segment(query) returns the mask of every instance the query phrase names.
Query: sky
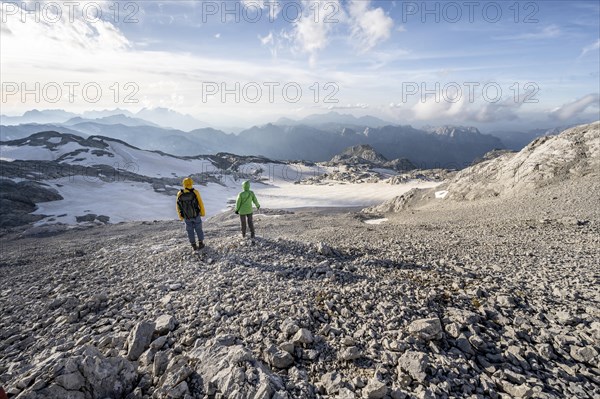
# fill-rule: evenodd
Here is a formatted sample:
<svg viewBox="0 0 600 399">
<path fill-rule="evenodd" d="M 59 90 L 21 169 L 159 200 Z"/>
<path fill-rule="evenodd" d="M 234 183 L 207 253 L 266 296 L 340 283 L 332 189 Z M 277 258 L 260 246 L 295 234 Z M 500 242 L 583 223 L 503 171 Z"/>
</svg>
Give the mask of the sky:
<svg viewBox="0 0 600 399">
<path fill-rule="evenodd" d="M 400 1 L 352 0 L 108 1 L 2 1 L 0 35 L 1 114 L 18 115 L 30 109 L 63 109 L 73 112 L 120 108 L 135 112 L 143 108 L 164 107 L 189 115 L 215 126 L 246 126 L 271 122 L 283 116 L 298 119 L 307 115 L 332 111 L 360 116 L 373 115 L 389 121 L 416 126 L 447 124 L 475 126 L 483 130 L 563 126 L 600 119 L 600 1 Z"/>
</svg>

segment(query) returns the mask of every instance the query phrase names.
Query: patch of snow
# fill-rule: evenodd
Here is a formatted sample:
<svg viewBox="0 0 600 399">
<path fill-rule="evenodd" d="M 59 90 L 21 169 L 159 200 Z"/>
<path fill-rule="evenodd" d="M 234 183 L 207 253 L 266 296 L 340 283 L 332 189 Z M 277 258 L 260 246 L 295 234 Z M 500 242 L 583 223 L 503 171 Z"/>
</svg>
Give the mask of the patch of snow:
<svg viewBox="0 0 600 399">
<path fill-rule="evenodd" d="M 27 160 L 34 160 L 49 161 L 54 159 L 52 152 L 47 149 L 43 147 L 33 146 L 10 146 L 4 145 L 0 147 L 0 152 L 4 155 L 9 155 L 12 159 Z"/>
<path fill-rule="evenodd" d="M 13 177 L 0 176 L 0 180 L 9 180 L 15 183 L 19 183 L 25 181 L 32 181 L 29 179 Z"/>
<path fill-rule="evenodd" d="M 443 199 L 447 196 L 449 192 L 446 190 L 441 190 L 443 191 L 439 191 L 435 192 L 435 198 L 438 199 Z"/>
<path fill-rule="evenodd" d="M 256 174 L 265 184 L 281 184 L 297 182 L 301 180 L 331 172 L 333 168 L 316 165 L 310 166 L 299 163 L 282 164 L 270 163 L 247 163 L 239 166 L 238 171 L 245 174 Z"/>
<path fill-rule="evenodd" d="M 112 166 L 119 169 L 147 176 L 156 177 L 171 177 L 175 176 L 182 177 L 192 174 L 215 171 L 216 169 L 210 160 L 206 159 L 181 159 L 173 156 L 163 155 L 157 153 L 146 151 L 133 149 L 120 143 L 112 142 L 108 142 L 110 146 L 106 150 L 115 154 L 115 158 L 109 158 L 105 156 L 95 157 L 93 162 Z"/>
<path fill-rule="evenodd" d="M 65 154 L 84 148 L 86 148 L 74 142 L 70 142 L 54 150 L 51 150 L 43 146 L 0 146 L 0 152 L 4 155 L 8 155 L 13 159 L 23 160 L 50 161 L 55 160 Z"/>
<path fill-rule="evenodd" d="M 327 185 L 300 185 L 286 182 L 269 186 L 254 185 L 253 190 L 256 194 L 261 205 L 267 208 L 282 209 L 288 209 L 306 207 L 341 207 L 372 206 L 401 195 L 413 188 L 430 188 L 439 185 L 439 183 L 429 182 L 410 182 L 406 184 L 392 185 L 383 182 L 373 183 L 347 183 L 333 182 Z"/>
<path fill-rule="evenodd" d="M 58 144 L 63 140 L 59 137 L 53 137 L 49 139 L 46 141 L 53 144 Z"/>
<path fill-rule="evenodd" d="M 378 225 L 383 223 L 389 220 L 386 218 L 380 218 L 378 219 L 372 219 L 363 221 L 367 224 L 376 225 Z"/>
<path fill-rule="evenodd" d="M 395 176 L 399 173 L 391 169 L 379 168 L 373 168 L 372 171 L 380 174 L 384 176 L 385 177 L 390 177 Z"/>
<path fill-rule="evenodd" d="M 169 220 L 178 218 L 175 205 L 176 195 L 168 196 L 154 191 L 151 184 L 135 182 L 114 182 L 92 181 L 81 178 L 76 178 L 67 184 L 57 184 L 55 180 L 48 180 L 44 182 L 58 191 L 63 200 L 40 203 L 34 213 L 49 216 L 36 224 L 60 223 L 76 224 L 76 216 L 81 216 L 90 213 L 109 216 L 111 224 L 124 221 Z M 195 186 L 200 192 L 208 217 L 228 209 L 227 200 L 237 195 L 237 189 L 216 184 L 210 184 L 206 186 Z M 50 222 L 50 218 L 56 219 Z"/>
<path fill-rule="evenodd" d="M 10 162 L 14 162 L 15 160 L 15 159 L 3 157 L 0 157 L 0 161 Z"/>
</svg>

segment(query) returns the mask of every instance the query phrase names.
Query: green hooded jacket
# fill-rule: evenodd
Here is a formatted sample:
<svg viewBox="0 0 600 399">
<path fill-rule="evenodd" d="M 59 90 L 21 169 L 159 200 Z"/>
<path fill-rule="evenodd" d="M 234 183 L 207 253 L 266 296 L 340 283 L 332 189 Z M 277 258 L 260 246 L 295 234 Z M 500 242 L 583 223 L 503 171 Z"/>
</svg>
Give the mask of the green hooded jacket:
<svg viewBox="0 0 600 399">
<path fill-rule="evenodd" d="M 254 193 L 250 189 L 250 182 L 246 181 L 242 183 L 243 192 L 239 193 L 237 198 L 235 210 L 237 212 L 241 215 L 245 215 L 252 214 L 253 210 L 252 203 L 254 203 L 257 209 L 260 209 L 260 205 Z"/>
</svg>

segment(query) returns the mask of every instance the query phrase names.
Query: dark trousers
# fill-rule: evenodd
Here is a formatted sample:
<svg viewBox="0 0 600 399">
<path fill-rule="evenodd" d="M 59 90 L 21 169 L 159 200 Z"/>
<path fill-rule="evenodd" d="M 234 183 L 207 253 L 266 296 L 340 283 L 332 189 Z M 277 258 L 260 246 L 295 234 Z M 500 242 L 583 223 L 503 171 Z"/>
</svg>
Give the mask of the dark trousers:
<svg viewBox="0 0 600 399">
<path fill-rule="evenodd" d="M 255 237 L 255 231 L 253 221 L 253 213 L 245 215 L 240 215 L 242 234 L 245 238 L 247 226 L 249 227 L 251 235 L 251 239 Z"/>
<path fill-rule="evenodd" d="M 202 220 L 200 216 L 195 217 L 197 218 L 189 219 L 185 219 L 186 229 L 190 243 L 195 244 L 195 234 L 197 234 L 199 242 L 204 240 L 204 235 L 202 227 Z"/>
</svg>

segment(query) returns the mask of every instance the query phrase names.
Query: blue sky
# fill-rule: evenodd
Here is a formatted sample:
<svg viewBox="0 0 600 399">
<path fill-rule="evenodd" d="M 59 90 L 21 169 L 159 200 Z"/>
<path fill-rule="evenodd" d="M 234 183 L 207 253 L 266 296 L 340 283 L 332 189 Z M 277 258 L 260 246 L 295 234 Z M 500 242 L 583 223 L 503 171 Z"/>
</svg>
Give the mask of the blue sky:
<svg viewBox="0 0 600 399">
<path fill-rule="evenodd" d="M 600 1 L 475 2 L 312 0 L 250 0 L 232 1 L 150 1 L 138 2 L 80 1 L 78 7 L 68 8 L 67 2 L 2 2 L 2 27 L 0 39 L 0 64 L 3 84 L 2 113 L 17 114 L 33 108 L 61 108 L 77 112 L 92 109 L 123 108 L 135 111 L 145 107 L 167 107 L 216 125 L 245 125 L 270 122 L 282 116 L 295 118 L 331 110 L 358 115 L 371 114 L 394 122 L 417 125 L 432 124 L 474 125 L 484 129 L 504 127 L 556 126 L 599 119 L 600 63 Z M 39 92 L 39 99 L 33 94 L 23 95 L 23 88 Z"/>
</svg>

